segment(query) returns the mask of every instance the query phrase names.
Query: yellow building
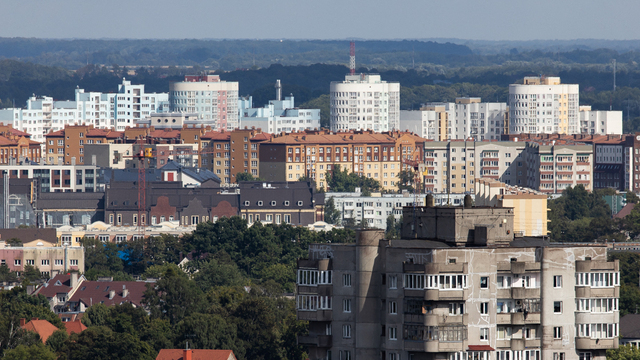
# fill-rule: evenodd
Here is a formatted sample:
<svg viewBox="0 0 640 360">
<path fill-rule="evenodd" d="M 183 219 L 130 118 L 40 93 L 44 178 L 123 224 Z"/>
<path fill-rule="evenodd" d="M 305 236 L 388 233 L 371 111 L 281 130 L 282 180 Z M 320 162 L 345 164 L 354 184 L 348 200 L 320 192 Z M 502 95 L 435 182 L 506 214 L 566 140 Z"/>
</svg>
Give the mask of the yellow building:
<svg viewBox="0 0 640 360">
<path fill-rule="evenodd" d="M 379 181 L 384 190 L 393 191 L 397 190 L 398 174 L 404 169 L 417 167 L 424 155 L 424 139 L 409 132 L 395 132 L 376 133 L 372 131 L 355 131 L 339 133 L 324 130 L 318 131 L 309 131 L 277 135 L 260 144 L 260 177 L 268 181 L 297 181 L 302 177 L 312 178 L 321 189 L 326 187 L 325 172 L 334 170 L 338 165 L 343 169 Z"/>
<path fill-rule="evenodd" d="M 514 231 L 516 236 L 542 236 L 547 235 L 547 195 L 530 189 L 513 186 L 491 179 L 480 178 L 476 180 L 475 205 L 496 207 L 513 208 L 514 214 Z"/>
</svg>

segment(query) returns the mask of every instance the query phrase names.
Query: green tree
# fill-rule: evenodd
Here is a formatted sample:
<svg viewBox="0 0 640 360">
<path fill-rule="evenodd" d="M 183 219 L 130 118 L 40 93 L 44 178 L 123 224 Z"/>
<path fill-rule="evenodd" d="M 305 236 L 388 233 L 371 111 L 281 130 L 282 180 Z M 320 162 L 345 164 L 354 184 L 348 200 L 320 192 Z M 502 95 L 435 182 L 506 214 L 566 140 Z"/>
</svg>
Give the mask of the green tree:
<svg viewBox="0 0 640 360">
<path fill-rule="evenodd" d="M 251 173 L 247 172 L 238 172 L 236 175 L 236 180 L 237 182 L 244 181 L 264 181 L 263 179 L 258 177 L 254 177 Z"/>
<path fill-rule="evenodd" d="M 52 351 L 56 353 L 62 350 L 65 345 L 65 342 L 68 340 L 69 336 L 65 330 L 57 330 L 51 335 L 47 338 L 46 342 L 46 346 Z"/>
<path fill-rule="evenodd" d="M 381 185 L 377 180 L 363 176 L 358 175 L 354 172 L 350 172 L 345 168 L 343 171 L 339 165 L 335 165 L 333 170 L 327 170 L 325 176 L 328 189 L 334 192 L 354 192 L 356 188 L 360 188 L 363 196 L 370 196 L 372 192 L 376 192 L 381 191 Z"/>
<path fill-rule="evenodd" d="M 127 333 L 116 333 L 107 327 L 99 326 L 92 326 L 80 333 L 73 333 L 60 352 L 65 359 L 72 360 L 82 360 L 87 359 L 98 360 L 119 359 L 134 360 L 138 359 L 151 360 L 155 358 L 156 353 L 150 345 L 136 337 Z"/>
<path fill-rule="evenodd" d="M 398 173 L 398 176 L 399 180 L 397 183 L 399 193 L 400 192 L 404 191 L 402 190 L 407 190 L 408 192 L 413 193 L 414 191 L 413 180 L 414 182 L 414 172 L 411 170 L 403 170 Z"/>
<path fill-rule="evenodd" d="M 400 239 L 401 237 L 402 217 L 398 220 L 396 220 L 394 215 L 389 215 L 386 220 L 386 227 L 385 238 L 388 239 Z"/>
<path fill-rule="evenodd" d="M 630 344 L 625 345 L 621 345 L 616 349 L 608 349 L 606 352 L 606 360 L 633 360 L 640 359 L 640 349 Z"/>
<path fill-rule="evenodd" d="M 176 333 L 180 334 L 177 340 L 176 345 L 181 348 L 185 347 L 188 340 L 190 346 L 194 348 L 209 349 L 231 349 L 239 360 L 245 358 L 245 350 L 241 340 L 237 338 L 237 326 L 230 318 L 222 316 L 218 314 L 208 314 L 194 313 L 181 320 L 176 327 Z"/>
<path fill-rule="evenodd" d="M 627 204 L 637 204 L 640 200 L 640 198 L 633 192 L 629 190 L 627 190 L 626 193 L 626 200 Z"/>
<path fill-rule="evenodd" d="M 340 222 L 340 212 L 336 209 L 335 204 L 334 198 L 332 197 L 327 197 L 327 200 L 325 201 L 324 210 L 324 221 L 330 224 L 339 224 Z"/>
<path fill-rule="evenodd" d="M 143 302 L 149 309 L 153 318 L 162 319 L 167 319 L 172 325 L 176 324 L 189 314 L 194 313 L 199 311 L 203 305 L 203 293 L 194 281 L 190 280 L 183 276 L 165 273 L 164 277 L 154 284 L 147 285 L 148 290 L 145 293 Z"/>
<path fill-rule="evenodd" d="M 31 360 L 35 359 L 42 360 L 54 360 L 58 358 L 55 353 L 40 342 L 29 346 L 23 345 L 19 345 L 15 348 L 10 350 L 5 351 L 3 359 L 12 360 Z"/>
<path fill-rule="evenodd" d="M 11 238 L 5 243 L 9 246 L 14 247 L 20 247 L 23 245 L 21 240 L 18 238 L 17 238 L 13 237 L 15 238 Z"/>
<path fill-rule="evenodd" d="M 42 279 L 42 275 L 37 268 L 31 265 L 25 265 L 22 275 L 22 278 L 28 282 L 31 283 L 39 280 Z"/>
</svg>

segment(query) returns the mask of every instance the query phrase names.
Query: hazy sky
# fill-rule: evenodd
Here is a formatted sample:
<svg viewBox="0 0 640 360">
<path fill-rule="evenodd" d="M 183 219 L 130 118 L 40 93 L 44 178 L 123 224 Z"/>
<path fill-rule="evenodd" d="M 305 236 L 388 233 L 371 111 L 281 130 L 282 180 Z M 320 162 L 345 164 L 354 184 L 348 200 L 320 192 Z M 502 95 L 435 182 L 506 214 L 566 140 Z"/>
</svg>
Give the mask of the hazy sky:
<svg viewBox="0 0 640 360">
<path fill-rule="evenodd" d="M 637 19 L 640 9 L 640 0 L 538 0 L 534 1 L 512 0 L 370 0 L 366 1 L 336 0 L 188 0 L 102 0 L 3 0 L 0 13 L 0 37 L 81 38 L 236 38 L 343 39 L 352 38 L 381 39 L 446 37 L 451 38 L 490 40 L 572 39 L 583 38 L 610 39 L 640 39 L 640 23 Z"/>
</svg>

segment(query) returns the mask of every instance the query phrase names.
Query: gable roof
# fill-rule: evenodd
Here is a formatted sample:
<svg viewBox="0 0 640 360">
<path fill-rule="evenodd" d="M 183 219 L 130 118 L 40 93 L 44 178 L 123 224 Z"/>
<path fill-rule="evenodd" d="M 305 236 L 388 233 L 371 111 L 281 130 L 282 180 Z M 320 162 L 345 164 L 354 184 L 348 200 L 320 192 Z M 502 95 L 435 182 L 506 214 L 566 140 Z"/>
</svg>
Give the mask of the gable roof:
<svg viewBox="0 0 640 360">
<path fill-rule="evenodd" d="M 74 321 L 65 322 L 64 324 L 66 329 L 66 332 L 70 335 L 73 333 L 79 333 L 87 329 L 87 327 L 79 320 Z"/>
<path fill-rule="evenodd" d="M 76 303 L 82 302 L 85 306 L 89 307 L 95 304 L 101 303 L 107 306 L 111 306 L 126 303 L 130 303 L 136 306 L 141 306 L 141 301 L 144 297 L 144 293 L 147 289 L 146 286 L 147 282 L 139 281 L 84 281 L 74 293 L 69 302 Z M 110 298 L 111 291 L 113 291 L 113 297 Z M 127 294 L 124 293 L 127 289 Z"/>
<path fill-rule="evenodd" d="M 52 298 L 61 293 L 65 293 L 67 294 L 71 292 L 72 288 L 70 284 L 71 275 L 62 274 L 58 274 L 47 282 L 36 291 L 36 294 L 41 294 L 48 298 Z"/>
<path fill-rule="evenodd" d="M 44 344 L 50 335 L 51 336 L 55 331 L 59 330 L 58 328 L 46 320 L 40 320 L 36 318 L 30 321 L 24 325 L 21 326 L 22 329 L 35 332 L 39 335 Z"/>
<path fill-rule="evenodd" d="M 632 203 L 628 203 L 630 204 L 627 204 L 617 213 L 613 215 L 613 218 L 617 218 L 622 219 L 629 215 L 632 211 L 634 208 L 636 204 Z"/>
<path fill-rule="evenodd" d="M 191 360 L 235 360 L 236 358 L 232 350 L 205 350 L 195 349 L 191 350 L 175 349 L 161 349 L 155 360 L 184 360 L 185 351 L 191 352 Z"/>
<path fill-rule="evenodd" d="M 640 338 L 640 314 L 628 314 L 619 319 L 619 330 L 620 335 L 624 338 L 632 339 L 636 339 Z"/>
</svg>

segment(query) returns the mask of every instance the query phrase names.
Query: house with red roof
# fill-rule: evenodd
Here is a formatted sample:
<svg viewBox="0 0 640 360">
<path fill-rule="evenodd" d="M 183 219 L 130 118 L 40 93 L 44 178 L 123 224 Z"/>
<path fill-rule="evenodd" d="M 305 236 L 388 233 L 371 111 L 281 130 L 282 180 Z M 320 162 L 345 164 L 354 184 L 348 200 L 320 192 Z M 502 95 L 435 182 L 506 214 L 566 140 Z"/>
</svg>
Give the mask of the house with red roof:
<svg viewBox="0 0 640 360">
<path fill-rule="evenodd" d="M 218 350 L 196 349 L 161 349 L 155 360 L 237 360 L 232 350 Z"/>
<path fill-rule="evenodd" d="M 31 321 L 27 322 L 23 317 L 20 321 L 20 327 L 25 330 L 35 332 L 39 335 L 42 342 L 45 343 L 49 336 L 59 329 L 48 321 L 46 320 L 41 320 L 37 318 L 33 318 Z"/>
</svg>

